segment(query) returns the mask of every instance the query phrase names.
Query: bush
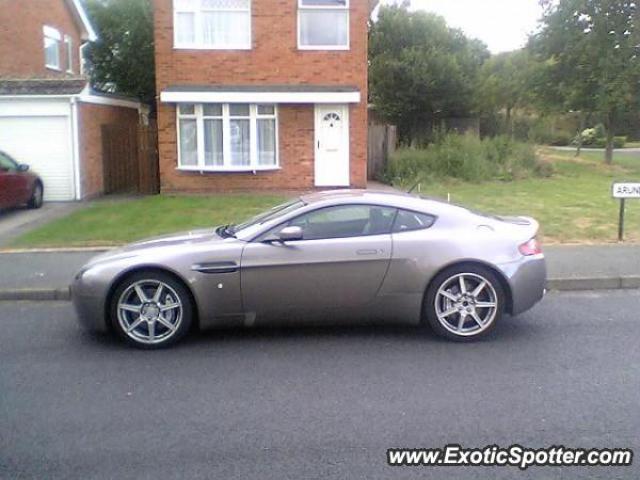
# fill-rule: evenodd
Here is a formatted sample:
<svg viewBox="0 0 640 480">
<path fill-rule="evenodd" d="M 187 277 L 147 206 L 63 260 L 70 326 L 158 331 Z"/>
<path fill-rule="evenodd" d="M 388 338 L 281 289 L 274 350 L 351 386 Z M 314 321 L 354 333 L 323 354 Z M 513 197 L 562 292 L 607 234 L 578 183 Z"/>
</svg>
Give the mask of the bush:
<svg viewBox="0 0 640 480">
<path fill-rule="evenodd" d="M 594 128 L 590 128 L 585 130 L 581 133 L 583 146 L 594 146 L 598 138 L 598 131 Z"/>
<path fill-rule="evenodd" d="M 550 137 L 549 145 L 556 146 L 570 146 L 574 139 L 571 135 L 559 133 Z"/>
<path fill-rule="evenodd" d="M 505 136 L 481 140 L 476 137 L 468 135 L 446 135 L 427 147 L 419 149 L 407 148 L 400 149 L 393 155 L 382 180 L 396 184 L 406 184 L 420 180 L 425 182 L 448 178 L 453 178 L 471 182 L 477 182 L 489 180 L 503 180 L 508 181 L 535 176 L 548 176 L 552 174 L 552 165 L 541 162 L 532 144 L 513 141 Z"/>
<path fill-rule="evenodd" d="M 583 146 L 591 147 L 596 148 L 606 148 L 607 141 L 605 137 L 600 137 L 588 143 L 583 143 Z M 615 149 L 619 149 L 625 146 L 627 141 L 627 137 L 617 136 L 613 138 L 613 145 Z"/>
<path fill-rule="evenodd" d="M 587 129 L 582 132 L 582 145 L 586 147 L 602 148 L 606 148 L 606 132 L 601 123 L 595 127 Z M 615 149 L 624 148 L 627 142 L 627 136 L 615 136 L 613 139 L 613 144 Z M 573 144 L 577 144 L 576 140 Z"/>
<path fill-rule="evenodd" d="M 613 140 L 614 146 L 615 149 L 624 148 L 627 142 L 627 137 L 625 136 L 615 136 Z"/>
</svg>

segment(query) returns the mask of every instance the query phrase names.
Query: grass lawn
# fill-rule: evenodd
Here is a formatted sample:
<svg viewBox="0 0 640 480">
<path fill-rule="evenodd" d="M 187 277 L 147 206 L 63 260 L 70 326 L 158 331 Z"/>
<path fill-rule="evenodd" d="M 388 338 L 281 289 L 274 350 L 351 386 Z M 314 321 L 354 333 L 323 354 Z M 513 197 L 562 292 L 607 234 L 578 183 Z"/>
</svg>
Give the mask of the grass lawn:
<svg viewBox="0 0 640 480">
<path fill-rule="evenodd" d="M 242 221 L 269 208 L 285 201 L 285 197 L 273 195 L 224 195 L 204 197 L 196 196 L 177 196 L 160 195 L 139 198 L 127 201 L 106 199 L 94 202 L 90 206 L 28 233 L 13 242 L 13 246 L 19 248 L 36 247 L 116 245 L 152 236 L 198 228 L 208 228 L 218 225 Z"/>
<path fill-rule="evenodd" d="M 613 166 L 605 166 L 602 152 L 584 152 L 580 158 L 574 158 L 574 153 L 543 148 L 540 153 L 555 165 L 556 173 L 550 178 L 539 178 L 509 182 L 490 182 L 475 184 L 453 181 L 423 184 L 420 193 L 445 199 L 450 195 L 451 202 L 489 213 L 528 215 L 537 218 L 542 226 L 543 239 L 547 243 L 604 243 L 617 241 L 618 201 L 611 199 L 611 183 L 617 180 L 640 181 L 640 154 L 616 153 Z M 127 201 L 106 199 L 94 202 L 88 207 L 26 234 L 12 244 L 16 247 L 38 247 L 116 245 L 152 236 L 184 230 L 238 222 L 286 200 L 283 196 L 262 195 L 171 196 L 162 195 L 139 198 Z M 626 236 L 627 241 L 640 242 L 640 200 L 627 201 Z"/>
<path fill-rule="evenodd" d="M 422 194 L 446 199 L 449 193 L 452 202 L 490 213 L 512 214 L 534 216 L 542 225 L 543 240 L 547 243 L 604 243 L 617 241 L 617 227 L 619 203 L 611 198 L 611 186 L 614 181 L 621 180 L 640 181 L 640 156 L 626 153 L 616 153 L 613 166 L 606 166 L 603 159 L 604 153 L 596 152 L 584 152 L 580 158 L 574 158 L 574 152 L 568 152 L 543 149 L 541 154 L 554 163 L 557 172 L 550 178 L 539 178 L 509 182 L 491 182 L 479 184 L 472 184 L 452 181 L 443 183 L 422 185 Z M 640 200 L 627 201 L 626 240 L 640 242 Z"/>
</svg>

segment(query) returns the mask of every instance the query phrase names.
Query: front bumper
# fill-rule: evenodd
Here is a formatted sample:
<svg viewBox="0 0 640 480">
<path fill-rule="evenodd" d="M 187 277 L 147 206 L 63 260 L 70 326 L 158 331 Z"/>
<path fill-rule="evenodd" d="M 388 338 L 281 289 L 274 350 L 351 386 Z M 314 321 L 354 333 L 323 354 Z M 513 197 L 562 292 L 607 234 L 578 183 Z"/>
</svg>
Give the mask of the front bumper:
<svg viewBox="0 0 640 480">
<path fill-rule="evenodd" d="M 92 284 L 81 277 L 76 277 L 70 288 L 72 302 L 77 315 L 78 320 L 81 326 L 90 331 L 104 333 L 109 330 L 106 314 L 105 302 L 106 292 L 103 287 Z"/>
<path fill-rule="evenodd" d="M 543 254 L 527 257 L 523 257 L 520 261 L 501 265 L 501 267 L 507 278 L 511 292 L 511 303 L 510 314 L 517 315 L 530 309 L 544 297 L 546 289 L 547 277 L 546 261 Z"/>
</svg>

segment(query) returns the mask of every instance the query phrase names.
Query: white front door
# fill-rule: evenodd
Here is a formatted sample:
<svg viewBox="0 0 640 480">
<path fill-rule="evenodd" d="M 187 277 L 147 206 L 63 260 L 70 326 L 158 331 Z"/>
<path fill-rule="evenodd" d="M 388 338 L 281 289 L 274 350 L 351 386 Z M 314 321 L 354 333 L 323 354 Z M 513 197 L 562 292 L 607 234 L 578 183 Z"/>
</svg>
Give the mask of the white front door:
<svg viewBox="0 0 640 480">
<path fill-rule="evenodd" d="M 349 111 L 347 105 L 316 105 L 315 110 L 315 185 L 319 187 L 348 187 L 350 183 L 349 152 Z"/>
</svg>

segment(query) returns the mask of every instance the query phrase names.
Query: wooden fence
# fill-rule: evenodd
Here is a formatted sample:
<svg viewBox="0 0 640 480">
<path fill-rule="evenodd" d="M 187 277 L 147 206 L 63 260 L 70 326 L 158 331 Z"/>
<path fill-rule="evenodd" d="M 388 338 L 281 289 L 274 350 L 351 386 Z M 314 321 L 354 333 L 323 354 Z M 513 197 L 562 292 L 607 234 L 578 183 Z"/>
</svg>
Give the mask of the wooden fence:
<svg viewBox="0 0 640 480">
<path fill-rule="evenodd" d="M 159 189 L 157 138 L 157 127 L 155 122 L 148 125 L 130 126 L 112 124 L 102 125 L 102 137 L 104 188 L 105 194 L 116 193 L 131 193 L 154 194 L 158 193 Z"/>
<path fill-rule="evenodd" d="M 138 128 L 138 148 L 139 170 L 139 192 L 143 194 L 155 194 L 159 193 L 159 163 L 157 122 L 150 120 L 148 125 L 143 125 Z"/>
<path fill-rule="evenodd" d="M 397 143 L 397 130 L 395 126 L 380 124 L 370 124 L 368 132 L 368 176 L 369 180 L 376 180 L 385 169 L 390 157 L 395 151 Z"/>
</svg>

